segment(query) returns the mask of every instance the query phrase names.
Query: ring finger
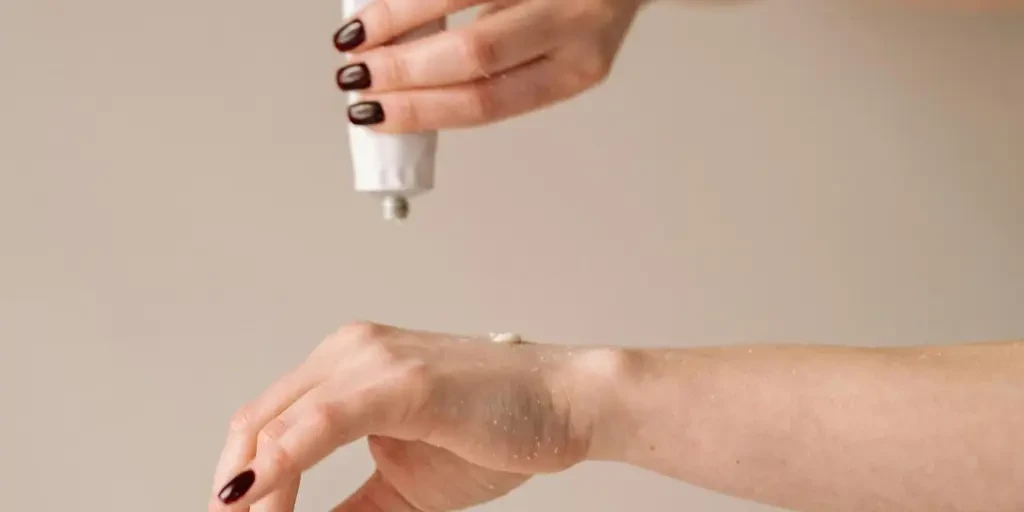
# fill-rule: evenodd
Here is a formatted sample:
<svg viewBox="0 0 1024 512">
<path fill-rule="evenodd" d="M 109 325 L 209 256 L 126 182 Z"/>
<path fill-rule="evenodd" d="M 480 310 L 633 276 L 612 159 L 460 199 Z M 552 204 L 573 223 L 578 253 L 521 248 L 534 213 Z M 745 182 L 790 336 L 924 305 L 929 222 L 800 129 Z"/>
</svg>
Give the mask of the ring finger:
<svg viewBox="0 0 1024 512">
<path fill-rule="evenodd" d="M 369 90 L 377 92 L 429 88 L 464 83 L 506 71 L 543 55 L 558 46 L 561 22 L 552 3 L 538 0 L 513 4 L 464 28 L 442 32 L 422 39 L 390 46 L 384 46 L 356 55 L 353 61 L 337 72 L 338 86 L 344 91 Z"/>
</svg>

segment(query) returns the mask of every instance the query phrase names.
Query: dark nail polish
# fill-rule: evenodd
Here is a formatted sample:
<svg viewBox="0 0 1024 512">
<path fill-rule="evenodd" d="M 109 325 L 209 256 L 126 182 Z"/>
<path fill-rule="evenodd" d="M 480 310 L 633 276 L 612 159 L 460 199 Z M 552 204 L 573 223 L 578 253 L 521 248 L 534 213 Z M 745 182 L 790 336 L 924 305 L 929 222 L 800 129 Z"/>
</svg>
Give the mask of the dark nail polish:
<svg viewBox="0 0 1024 512">
<path fill-rule="evenodd" d="M 366 65 L 362 63 L 358 63 L 342 67 L 337 74 L 337 82 L 340 88 L 345 91 L 368 89 L 371 85 L 371 79 L 369 71 Z"/>
<path fill-rule="evenodd" d="M 334 39 L 334 44 L 338 51 L 345 52 L 351 51 L 363 43 L 366 39 L 364 27 L 360 20 L 353 20 L 340 28 L 336 33 Z"/>
<path fill-rule="evenodd" d="M 378 124 L 384 121 L 385 117 L 383 109 L 380 103 L 375 101 L 368 101 L 354 104 L 348 108 L 348 115 L 349 119 L 353 124 L 360 125 L 367 125 Z"/>
<path fill-rule="evenodd" d="M 255 473 L 251 470 L 247 470 L 234 477 L 231 481 L 226 484 L 218 494 L 218 498 L 225 504 L 232 504 L 244 496 L 251 488 L 255 480 Z"/>
</svg>

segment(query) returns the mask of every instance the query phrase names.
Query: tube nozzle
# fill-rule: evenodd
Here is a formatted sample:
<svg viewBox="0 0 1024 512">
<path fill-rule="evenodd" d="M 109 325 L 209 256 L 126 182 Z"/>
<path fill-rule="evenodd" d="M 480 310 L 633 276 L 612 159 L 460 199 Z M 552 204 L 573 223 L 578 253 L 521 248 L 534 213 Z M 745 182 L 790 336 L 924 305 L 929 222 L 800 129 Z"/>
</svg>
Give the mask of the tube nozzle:
<svg viewBox="0 0 1024 512">
<path fill-rule="evenodd" d="M 406 197 L 398 195 L 385 196 L 382 201 L 383 216 L 385 220 L 392 221 L 400 221 L 406 219 L 409 214 L 409 203 Z"/>
</svg>

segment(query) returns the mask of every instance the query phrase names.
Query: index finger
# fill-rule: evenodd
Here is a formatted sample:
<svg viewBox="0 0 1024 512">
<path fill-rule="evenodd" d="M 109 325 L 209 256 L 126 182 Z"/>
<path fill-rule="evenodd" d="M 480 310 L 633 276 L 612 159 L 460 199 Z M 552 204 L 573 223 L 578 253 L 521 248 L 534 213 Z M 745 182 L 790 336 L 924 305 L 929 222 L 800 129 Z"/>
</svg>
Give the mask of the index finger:
<svg viewBox="0 0 1024 512">
<path fill-rule="evenodd" d="M 322 372 L 316 370 L 308 363 L 304 363 L 281 378 L 273 384 L 256 399 L 239 409 L 232 417 L 227 438 L 214 473 L 214 485 L 238 471 L 256 455 L 256 439 L 260 430 L 289 406 L 311 389 L 322 379 Z"/>
<path fill-rule="evenodd" d="M 343 0 L 344 10 L 350 17 L 334 35 L 334 45 L 340 52 L 361 52 L 384 44 L 407 40 L 439 31 L 445 27 L 445 16 L 483 2 L 485 0 L 369 0 Z"/>
<path fill-rule="evenodd" d="M 338 448 L 373 433 L 388 434 L 406 418 L 417 391 L 424 391 L 404 384 L 393 376 L 383 375 L 374 383 L 355 390 L 340 388 L 354 381 L 326 383 L 312 390 L 289 408 L 265 429 L 256 456 L 246 468 L 225 484 L 217 495 L 220 503 L 218 510 L 236 512 L 244 510 L 288 482 L 293 480 Z"/>
</svg>

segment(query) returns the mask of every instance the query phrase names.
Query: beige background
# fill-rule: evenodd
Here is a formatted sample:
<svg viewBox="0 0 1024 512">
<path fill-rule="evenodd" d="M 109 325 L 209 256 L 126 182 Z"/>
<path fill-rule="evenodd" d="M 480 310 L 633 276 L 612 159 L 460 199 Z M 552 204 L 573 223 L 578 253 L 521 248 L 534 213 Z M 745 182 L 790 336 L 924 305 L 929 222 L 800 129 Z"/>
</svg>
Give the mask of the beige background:
<svg viewBox="0 0 1024 512">
<path fill-rule="evenodd" d="M 335 2 L 252 1 L 4 0 L 0 6 L 0 384 L 0 510 L 86 510 L 172 512 L 203 509 L 227 417 L 342 322 L 362 318 L 414 327 L 473 333 L 505 328 L 564 343 L 697 344 L 785 340 L 901 344 L 1024 336 L 1024 17 L 958 16 L 881 9 L 862 2 L 780 1 L 711 10 L 670 3 L 655 4 L 640 17 L 609 83 L 571 103 L 501 125 L 443 136 L 438 191 L 415 204 L 415 220 L 398 228 L 380 223 L 376 204 L 351 192 L 342 95 L 331 84 L 339 60 L 328 41 L 338 22 Z M 622 467 L 589 465 L 540 481 L 486 510 L 768 510 Z M 299 510 L 326 510 L 366 476 L 370 462 L 361 445 L 343 450 L 309 476 Z"/>
</svg>

